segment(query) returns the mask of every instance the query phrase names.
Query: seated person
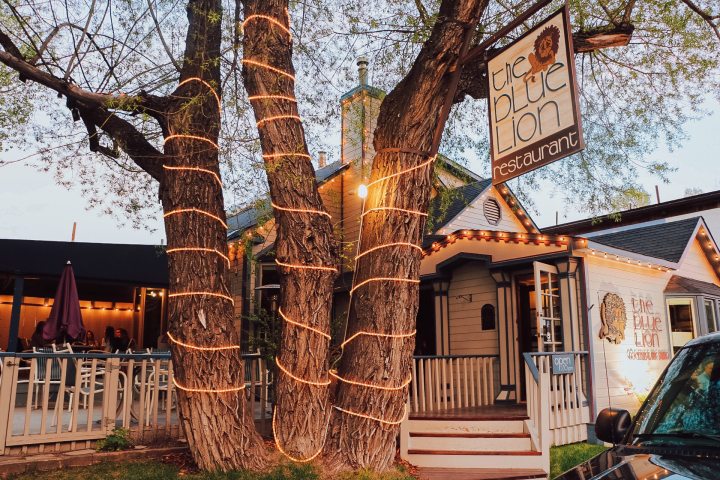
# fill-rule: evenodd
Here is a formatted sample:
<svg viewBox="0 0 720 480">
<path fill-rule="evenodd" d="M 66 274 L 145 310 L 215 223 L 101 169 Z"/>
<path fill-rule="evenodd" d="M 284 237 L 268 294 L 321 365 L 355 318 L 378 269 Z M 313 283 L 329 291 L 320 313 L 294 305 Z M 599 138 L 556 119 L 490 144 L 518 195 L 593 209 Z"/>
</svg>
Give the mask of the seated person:
<svg viewBox="0 0 720 480">
<path fill-rule="evenodd" d="M 44 340 L 43 335 L 43 331 L 46 321 L 41 321 L 37 323 L 34 333 L 32 335 L 30 343 L 30 348 L 38 348 L 45 347 L 53 342 Z"/>
</svg>

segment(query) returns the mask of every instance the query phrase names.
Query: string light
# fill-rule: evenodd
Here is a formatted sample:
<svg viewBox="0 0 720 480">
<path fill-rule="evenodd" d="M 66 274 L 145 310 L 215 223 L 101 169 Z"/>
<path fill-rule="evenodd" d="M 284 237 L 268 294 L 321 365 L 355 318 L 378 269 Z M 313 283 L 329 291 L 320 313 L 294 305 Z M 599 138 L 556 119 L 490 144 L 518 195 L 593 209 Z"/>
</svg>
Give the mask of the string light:
<svg viewBox="0 0 720 480">
<path fill-rule="evenodd" d="M 276 418 L 277 408 L 273 411 L 272 422 L 272 426 L 274 439 L 276 447 L 282 454 L 292 461 L 300 463 L 304 463 L 312 461 L 314 459 L 323 451 L 325 439 L 323 439 L 323 444 L 317 452 L 311 456 L 305 459 L 301 459 L 290 455 L 283 449 L 278 440 L 278 436 L 276 432 Z M 326 432 L 327 432 L 327 427 L 325 428 Z"/>
<path fill-rule="evenodd" d="M 297 100 L 293 97 L 282 95 L 255 95 L 253 96 L 249 96 L 248 99 L 249 101 L 260 100 L 284 100 L 292 102 L 297 104 Z"/>
<path fill-rule="evenodd" d="M 422 163 L 399 172 L 377 179 L 367 185 L 368 190 L 372 186 L 385 180 L 419 169 L 431 164 L 435 161 L 436 157 L 437 156 L 433 156 L 426 161 Z"/>
<path fill-rule="evenodd" d="M 405 415 L 404 413 L 402 417 L 399 421 L 390 421 L 386 420 L 376 417 L 344 409 L 336 405 L 332 407 L 341 412 L 351 415 L 366 419 L 377 421 L 377 422 L 389 425 L 398 425 L 404 421 Z"/>
<path fill-rule="evenodd" d="M 294 152 L 289 152 L 287 153 L 286 153 L 263 154 L 262 157 L 269 160 L 288 156 L 303 157 L 311 160 L 311 156 L 307 154 Z"/>
<path fill-rule="evenodd" d="M 366 284 L 377 281 L 392 281 L 419 284 L 421 280 L 412 279 L 408 279 L 388 277 L 373 277 L 368 279 L 367 279 L 353 287 L 350 291 L 350 295 L 352 295 L 354 291 Z"/>
<path fill-rule="evenodd" d="M 406 242 L 394 242 L 396 243 L 391 243 L 378 246 L 371 248 L 356 256 L 355 259 L 356 260 L 363 256 L 368 254 L 374 251 L 384 248 L 398 246 L 407 246 L 418 250 L 421 252 L 423 251 L 422 247 L 412 243 Z"/>
<path fill-rule="evenodd" d="M 174 171 L 192 171 L 206 173 L 212 175 L 217 182 L 222 189 L 223 185 L 222 182 L 218 174 L 211 170 L 199 167 L 183 166 L 173 166 L 163 165 L 163 169 Z"/>
<path fill-rule="evenodd" d="M 183 138 L 202 141 L 206 142 L 212 145 L 215 149 L 219 149 L 219 145 L 212 140 L 201 136 L 188 134 L 172 134 L 164 138 L 164 144 L 173 139 Z"/>
<path fill-rule="evenodd" d="M 239 345 L 232 345 L 216 347 L 211 347 L 199 346 L 183 342 L 174 338 L 170 332 L 166 332 L 167 335 L 171 342 L 188 349 L 196 350 L 201 351 L 213 351 L 238 350 L 241 348 Z"/>
<path fill-rule="evenodd" d="M 221 298 L 225 299 L 229 301 L 234 305 L 234 299 L 227 295 L 219 293 L 204 291 L 193 291 L 191 292 L 186 292 L 172 293 L 168 295 L 169 297 L 192 296 L 209 296 Z"/>
<path fill-rule="evenodd" d="M 308 380 L 298 377 L 293 374 L 285 367 L 280 363 L 279 358 L 275 358 L 275 364 L 281 371 L 294 380 L 298 382 L 307 384 L 313 386 L 327 386 L 331 383 L 330 380 L 324 381 L 312 381 Z"/>
<path fill-rule="evenodd" d="M 226 230 L 228 227 L 224 220 L 223 220 L 218 216 L 206 211 L 195 208 L 185 208 L 183 209 L 178 209 L 170 211 L 164 214 L 164 217 L 166 217 L 177 214 L 184 213 L 192 212 L 201 214 L 209 217 L 221 223 Z"/>
<path fill-rule="evenodd" d="M 350 380 L 344 378 L 340 376 L 336 373 L 330 369 L 329 374 L 332 376 L 345 383 L 360 386 L 382 390 L 389 391 L 395 391 L 400 390 L 404 388 L 411 383 L 413 377 L 411 376 L 399 386 L 395 387 L 390 387 L 379 385 Z"/>
<path fill-rule="evenodd" d="M 372 336 L 390 338 L 397 339 L 395 338 L 402 339 L 411 337 L 416 334 L 415 329 L 413 332 L 401 334 L 389 334 L 372 332 L 362 331 L 356 333 L 349 338 L 344 341 L 340 346 L 341 349 L 344 349 L 345 345 L 349 343 L 356 338 L 360 336 Z"/>
<path fill-rule="evenodd" d="M 174 248 L 166 250 L 167 254 L 185 251 L 190 251 L 195 252 L 197 251 L 209 253 L 214 253 L 223 258 L 227 263 L 229 267 L 231 263 L 229 257 L 224 254 L 216 249 L 201 247 L 181 247 L 177 248 Z"/>
<path fill-rule="evenodd" d="M 250 59 L 243 59 L 242 63 L 266 69 L 295 81 L 295 76 L 281 69 L 272 66 L 265 63 Z"/>
<path fill-rule="evenodd" d="M 257 122 L 257 126 L 258 128 L 263 124 L 267 122 L 280 120 L 287 119 L 291 119 L 296 120 L 300 122 L 303 121 L 300 119 L 302 118 L 297 115 L 288 114 L 286 115 L 279 115 L 268 117 L 262 119 Z"/>
<path fill-rule="evenodd" d="M 187 387 L 182 385 L 178 383 L 174 376 L 173 376 L 172 380 L 175 387 L 186 392 L 197 393 L 212 393 L 217 394 L 224 393 L 237 392 L 245 389 L 246 388 L 245 384 L 241 385 L 243 386 L 218 389 L 197 388 Z"/>
<path fill-rule="evenodd" d="M 282 262 L 276 259 L 275 262 L 277 265 L 288 268 L 307 269 L 327 271 L 335 272 L 339 271 L 335 267 L 321 266 L 312 265 L 292 264 Z"/>
<path fill-rule="evenodd" d="M 211 92 L 214 96 L 217 102 L 219 112 L 222 110 L 220 98 L 215 89 L 207 82 L 199 77 L 191 77 L 179 83 L 178 86 L 179 87 L 187 83 L 195 81 L 201 83 L 207 87 Z"/>
<path fill-rule="evenodd" d="M 290 30 L 286 27 L 281 22 L 274 18 L 269 16 L 258 14 L 254 14 L 247 17 L 246 18 L 241 25 L 241 29 L 244 30 L 247 23 L 252 20 L 259 20 L 257 19 L 265 20 L 278 27 L 282 30 L 288 35 L 291 40 L 292 38 L 292 34 Z"/>
<path fill-rule="evenodd" d="M 278 312 L 282 319 L 287 322 L 294 325 L 301 327 L 316 333 L 330 340 L 331 340 L 331 336 L 328 334 L 320 330 L 310 326 L 293 320 L 286 316 L 282 311 L 280 307 L 278 307 Z"/>
<path fill-rule="evenodd" d="M 412 214 L 428 217 L 428 213 L 412 210 L 394 207 L 381 206 L 383 207 L 375 207 L 368 210 L 362 213 L 361 218 L 368 214 L 373 212 L 389 210 L 390 211 L 398 211 L 403 213 Z"/>
<path fill-rule="evenodd" d="M 327 216 L 328 218 L 332 218 L 328 212 L 317 210 L 297 208 L 281 207 L 277 205 L 273 202 L 271 202 L 272 207 L 278 210 L 291 212 L 306 213 L 314 214 L 323 215 Z"/>
</svg>

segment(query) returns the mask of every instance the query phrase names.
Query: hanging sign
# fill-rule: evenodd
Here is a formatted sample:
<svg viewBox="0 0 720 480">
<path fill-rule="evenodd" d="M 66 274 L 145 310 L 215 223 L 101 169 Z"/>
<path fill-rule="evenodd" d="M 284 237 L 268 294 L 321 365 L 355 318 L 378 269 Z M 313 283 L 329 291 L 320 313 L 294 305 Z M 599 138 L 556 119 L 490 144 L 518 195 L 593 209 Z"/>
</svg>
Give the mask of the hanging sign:
<svg viewBox="0 0 720 480">
<path fill-rule="evenodd" d="M 584 146 L 580 119 L 573 50 L 567 5 L 511 44 L 501 50 L 488 61 L 489 120 L 491 144 L 492 182 L 498 184 L 582 150 Z"/>
</svg>

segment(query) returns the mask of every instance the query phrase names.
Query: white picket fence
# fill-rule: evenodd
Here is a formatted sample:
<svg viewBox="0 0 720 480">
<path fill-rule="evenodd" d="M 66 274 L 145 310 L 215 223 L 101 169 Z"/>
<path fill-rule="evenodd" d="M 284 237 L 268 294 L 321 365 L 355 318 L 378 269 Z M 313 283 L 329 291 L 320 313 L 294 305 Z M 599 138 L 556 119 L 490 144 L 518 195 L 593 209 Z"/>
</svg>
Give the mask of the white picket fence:
<svg viewBox="0 0 720 480">
<path fill-rule="evenodd" d="M 154 441 L 181 437 L 182 433 L 177 412 L 176 391 L 173 381 L 173 368 L 169 353 L 100 354 L 96 353 L 0 353 L 2 369 L 0 375 L 0 455 L 34 452 L 61 451 L 91 447 L 94 441 L 104 438 L 117 427 L 127 428 L 136 441 Z M 257 421 L 269 421 L 271 409 L 268 393 L 271 381 L 264 360 L 256 355 L 245 355 L 246 395 Z"/>
<path fill-rule="evenodd" d="M 450 409 L 472 407 L 493 404 L 499 387 L 496 381 L 498 377 L 498 367 L 497 356 L 487 355 L 450 355 L 446 356 L 418 356 L 413 358 L 412 378 L 409 403 L 411 413 L 446 410 Z"/>
</svg>

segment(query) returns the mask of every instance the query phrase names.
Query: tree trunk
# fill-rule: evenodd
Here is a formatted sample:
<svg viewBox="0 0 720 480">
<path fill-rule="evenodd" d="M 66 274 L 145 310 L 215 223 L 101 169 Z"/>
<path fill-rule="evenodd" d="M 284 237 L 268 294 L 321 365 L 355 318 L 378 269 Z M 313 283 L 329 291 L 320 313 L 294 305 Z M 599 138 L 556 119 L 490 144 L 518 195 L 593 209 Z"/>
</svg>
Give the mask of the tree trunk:
<svg viewBox="0 0 720 480">
<path fill-rule="evenodd" d="M 337 254 L 330 217 L 326 212 L 318 190 L 295 100 L 292 58 L 292 46 L 286 0 L 247 0 L 245 4 L 245 26 L 243 79 L 255 112 L 277 228 L 275 248 L 280 271 L 280 315 L 282 322 L 280 350 L 276 360 L 278 368 L 277 395 L 273 423 L 276 445 L 281 452 L 296 461 L 309 461 L 320 453 L 323 448 L 329 415 L 328 394 L 328 365 L 330 318 L 334 280 L 337 273 Z"/>
<path fill-rule="evenodd" d="M 461 50 L 469 41 L 468 30 L 473 31 L 489 0 L 443 1 L 430 39 L 424 45 L 410 72 L 383 101 L 374 138 L 375 156 L 372 167 L 352 294 L 346 343 L 338 374 L 344 380 L 339 383 L 326 452 L 327 461 L 335 469 L 371 468 L 384 471 L 392 465 L 399 424 L 404 417 L 411 367 L 418 299 L 420 251 L 406 244 L 421 245 L 431 191 L 432 163 L 428 161 L 436 154 L 433 136 L 442 130 L 446 118 L 441 114 L 450 88 L 450 74 L 455 70 Z M 401 174 L 402 170 L 425 165 Z"/>
<path fill-rule="evenodd" d="M 166 163 L 160 194 L 165 215 L 169 265 L 169 315 L 175 378 L 177 383 L 180 418 L 192 454 L 199 467 L 208 470 L 223 470 L 264 467 L 265 451 L 255 428 L 244 390 L 244 368 L 239 347 L 239 333 L 234 322 L 234 311 L 227 283 L 228 263 L 223 195 L 220 183 L 217 145 L 220 127 L 219 94 L 220 76 L 219 63 L 221 3 L 217 0 L 189 1 L 187 46 L 180 85 L 172 95 L 164 126 Z M 207 348 L 230 347 L 217 350 L 202 350 L 193 347 Z"/>
</svg>

